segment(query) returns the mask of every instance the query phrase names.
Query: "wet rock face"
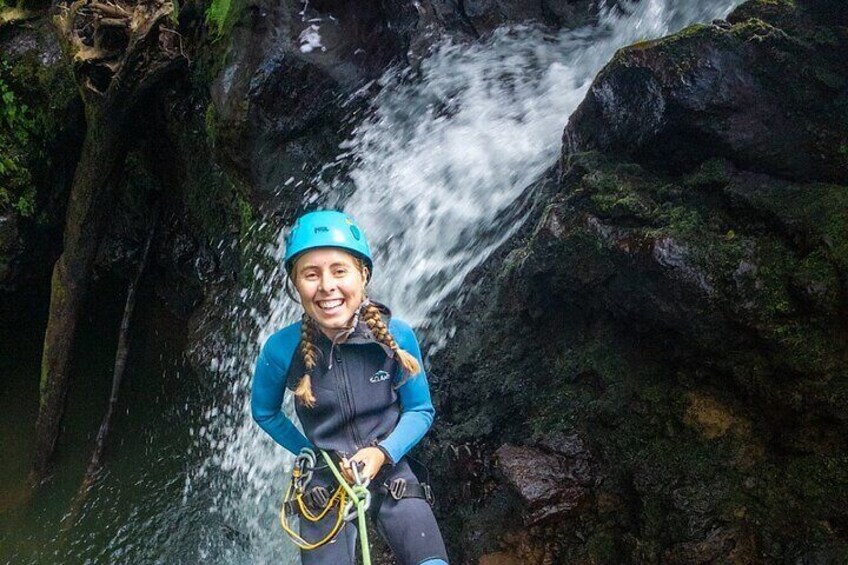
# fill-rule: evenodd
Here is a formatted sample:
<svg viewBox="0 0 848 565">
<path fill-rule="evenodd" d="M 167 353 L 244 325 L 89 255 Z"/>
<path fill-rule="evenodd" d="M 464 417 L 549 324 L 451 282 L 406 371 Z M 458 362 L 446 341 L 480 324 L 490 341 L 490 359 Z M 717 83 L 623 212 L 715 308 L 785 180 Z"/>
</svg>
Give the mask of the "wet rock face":
<svg viewBox="0 0 848 565">
<path fill-rule="evenodd" d="M 848 398 L 848 294 L 848 195 L 837 153 L 816 143 L 848 137 L 847 120 L 826 121 L 844 110 L 814 77 L 839 68 L 844 32 L 820 27 L 837 21 L 832 2 L 757 2 L 745 4 L 724 25 L 694 27 L 668 39 L 623 50 L 598 77 L 587 99 L 569 123 L 555 190 L 548 192 L 527 227 L 470 277 L 465 305 L 451 315 L 457 332 L 433 361 L 434 393 L 441 424 L 433 432 L 434 446 L 473 446 L 474 457 L 460 457 L 439 473 L 437 488 L 466 510 L 461 519 L 446 515 L 450 545 L 461 562 L 749 563 L 774 561 L 837 562 L 847 554 L 848 422 L 843 407 Z M 775 90 L 771 81 L 798 52 L 808 50 L 797 68 L 808 80 L 806 91 Z M 569 478 L 564 471 L 583 460 L 587 470 Z M 782 122 L 787 115 L 803 118 L 797 132 Z M 515 509 L 523 510 L 526 519 L 516 526 Z M 776 28 L 758 40 L 750 32 Z M 578 436 L 586 448 L 562 440 Z M 795 146 L 768 131 L 773 126 Z M 770 65 L 762 48 L 776 58 Z"/>
<path fill-rule="evenodd" d="M 321 2 L 267 2 L 253 5 L 250 12 L 234 30 L 227 65 L 214 80 L 212 90 L 219 151 L 233 170 L 261 193 L 284 187 L 284 183 L 291 175 L 300 180 L 316 167 L 334 157 L 344 133 L 345 115 L 355 107 L 342 108 L 343 103 L 369 81 L 378 77 L 392 64 L 399 63 L 421 51 L 441 33 L 443 22 L 438 13 L 429 3 L 416 7 L 407 3 L 359 3 L 325 1 Z"/>
<path fill-rule="evenodd" d="M 568 455 L 557 453 L 549 453 L 534 447 L 506 445 L 501 446 L 495 453 L 496 465 L 507 481 L 519 494 L 526 508 L 524 519 L 526 525 L 534 525 L 549 519 L 563 519 L 584 503 L 588 495 L 587 487 L 592 485 L 593 481 L 587 454 L 582 448 L 579 439 L 572 439 L 567 450 Z M 570 449 L 579 445 L 578 450 Z"/>
<path fill-rule="evenodd" d="M 488 479 L 515 492 L 526 514 L 524 534 L 561 560 L 593 558 L 612 552 L 616 562 L 688 562 L 700 553 L 720 561 L 766 554 L 775 559 L 819 551 L 832 557 L 847 547 L 836 533 L 821 543 L 824 550 L 798 536 L 824 517 L 841 524 L 846 513 L 832 510 L 831 498 L 844 499 L 848 475 L 840 470 L 848 445 L 836 438 L 848 433 L 848 423 L 840 407 L 848 396 L 844 317 L 848 304 L 841 290 L 848 268 L 843 252 L 848 236 L 844 210 L 848 208 L 845 186 L 789 183 L 773 177 L 736 170 L 727 162 L 707 161 L 692 175 L 666 176 L 595 154 L 571 155 L 561 189 L 494 272 L 483 277 L 479 301 L 470 296 L 468 309 L 456 313 L 457 334 L 434 364 L 441 426 L 435 433 L 440 441 L 482 444 L 478 461 L 492 457 L 499 472 Z M 555 438 L 571 436 L 585 429 L 585 443 L 601 456 L 587 459 L 598 482 L 574 481 L 561 475 L 567 460 L 580 460 L 582 449 Z M 471 522 L 501 516 L 499 486 L 468 491 L 480 511 Z M 513 547 L 496 530 L 480 544 L 482 552 Z M 581 523 L 593 545 L 578 545 L 565 532 L 579 529 Z M 785 504 L 797 509 L 792 518 L 780 517 Z"/>
<path fill-rule="evenodd" d="M 468 20 L 478 34 L 487 33 L 502 25 L 511 24 L 542 24 L 555 29 L 562 28 L 573 28 L 588 24 L 595 15 L 598 3 L 582 0 L 468 0 L 462 3 L 463 10 Z"/>
<path fill-rule="evenodd" d="M 836 124 L 848 121 L 848 111 L 843 101 L 848 77 L 848 41 L 834 20 L 822 17 L 834 5 L 798 2 L 797 6 L 786 3 L 750 2 L 733 14 L 727 22 L 689 28 L 686 32 L 668 38 L 637 44 L 621 50 L 598 76 L 585 99 L 569 121 L 564 133 L 563 154 L 595 149 L 628 155 L 643 163 L 668 170 L 684 171 L 711 157 L 728 157 L 741 167 L 797 179 L 845 182 L 848 176 L 844 134 Z"/>
</svg>

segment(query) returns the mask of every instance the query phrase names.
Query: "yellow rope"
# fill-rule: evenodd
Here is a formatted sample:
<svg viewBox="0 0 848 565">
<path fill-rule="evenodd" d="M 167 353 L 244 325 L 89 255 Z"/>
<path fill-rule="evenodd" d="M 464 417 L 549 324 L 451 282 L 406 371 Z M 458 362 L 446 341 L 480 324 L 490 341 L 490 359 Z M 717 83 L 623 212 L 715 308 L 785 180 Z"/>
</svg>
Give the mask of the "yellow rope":
<svg viewBox="0 0 848 565">
<path fill-rule="evenodd" d="M 367 483 L 361 484 L 349 485 L 343 477 L 327 452 L 322 450 L 321 454 L 338 482 L 339 486 L 318 516 L 311 515 L 302 500 L 303 491 L 295 487 L 301 475 L 300 469 L 296 465 L 292 472 L 292 480 L 286 490 L 279 516 L 282 529 L 292 540 L 296 546 L 303 550 L 314 550 L 330 542 L 338 533 L 344 525 L 345 508 L 348 496 L 356 507 L 363 561 L 363 565 L 371 565 L 370 546 L 368 540 L 365 514 L 366 510 L 366 501 L 371 497 L 367 488 Z M 292 498 L 293 491 L 298 503 L 298 507 L 305 518 L 313 522 L 321 520 L 334 505 L 338 507 L 338 514 L 335 524 L 324 538 L 316 542 L 309 542 L 303 538 L 289 526 L 286 517 L 286 505 Z"/>
<path fill-rule="evenodd" d="M 305 517 L 312 522 L 316 522 L 322 519 L 327 513 L 332 506 L 334 501 L 338 498 L 346 498 L 346 493 L 342 487 L 339 487 L 327 503 L 327 504 L 318 516 L 313 516 L 303 502 L 302 493 L 297 495 L 296 499 L 300 510 L 304 517 Z M 341 507 L 344 507 L 344 501 L 341 502 Z"/>
<path fill-rule="evenodd" d="M 286 514 L 286 505 L 291 499 L 291 495 L 294 490 L 294 479 L 285 493 L 279 517 L 282 528 L 289 536 L 295 545 L 304 550 L 314 550 L 328 543 L 337 535 L 344 523 L 343 519 L 344 515 L 343 510 L 347 497 L 346 491 L 340 486 L 317 518 L 306 510 L 302 500 L 302 493 L 299 492 L 295 495 L 299 506 L 305 517 L 309 520 L 315 522 L 323 518 L 336 501 L 339 509 L 337 518 L 335 523 L 328 534 L 322 539 L 316 542 L 310 542 L 304 539 L 288 525 Z M 293 473 L 293 480 L 295 474 L 299 476 L 299 473 Z"/>
</svg>

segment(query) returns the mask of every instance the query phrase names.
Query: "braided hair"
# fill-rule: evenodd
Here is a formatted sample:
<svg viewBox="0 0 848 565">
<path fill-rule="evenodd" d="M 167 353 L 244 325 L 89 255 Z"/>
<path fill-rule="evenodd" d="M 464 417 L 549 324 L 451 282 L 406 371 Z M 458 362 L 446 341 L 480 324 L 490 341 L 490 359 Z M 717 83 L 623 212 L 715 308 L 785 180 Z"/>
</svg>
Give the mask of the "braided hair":
<svg viewBox="0 0 848 565">
<path fill-rule="evenodd" d="M 311 374 L 317 364 L 318 357 L 320 352 L 314 341 L 316 328 L 314 323 L 308 315 L 304 312 L 302 319 L 301 329 L 300 352 L 303 359 L 306 370 L 305 374 L 301 377 L 294 392 L 296 398 L 304 405 L 311 408 L 315 405 L 316 399 L 313 393 L 311 385 Z"/>
<path fill-rule="evenodd" d="M 407 375 L 415 375 L 421 370 L 417 360 L 413 355 L 399 347 L 396 341 L 391 334 L 382 318 L 381 312 L 376 304 L 368 302 L 365 308 L 362 318 L 379 341 L 391 349 L 395 354 Z"/>
</svg>

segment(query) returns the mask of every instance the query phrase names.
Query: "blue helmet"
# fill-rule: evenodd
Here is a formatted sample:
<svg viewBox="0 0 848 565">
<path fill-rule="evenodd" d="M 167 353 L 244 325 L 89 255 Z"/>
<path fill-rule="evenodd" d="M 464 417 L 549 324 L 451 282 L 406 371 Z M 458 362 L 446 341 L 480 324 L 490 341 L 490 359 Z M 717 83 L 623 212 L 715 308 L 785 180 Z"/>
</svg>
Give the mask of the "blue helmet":
<svg viewBox="0 0 848 565">
<path fill-rule="evenodd" d="M 286 247 L 284 263 L 286 271 L 290 274 L 295 261 L 300 254 L 311 249 L 326 247 L 333 247 L 342 249 L 351 253 L 364 261 L 369 271 L 369 278 L 372 271 L 372 262 L 370 249 L 364 234 L 353 219 L 343 212 L 331 210 L 323 210 L 306 213 L 297 219 L 286 239 Z"/>
</svg>

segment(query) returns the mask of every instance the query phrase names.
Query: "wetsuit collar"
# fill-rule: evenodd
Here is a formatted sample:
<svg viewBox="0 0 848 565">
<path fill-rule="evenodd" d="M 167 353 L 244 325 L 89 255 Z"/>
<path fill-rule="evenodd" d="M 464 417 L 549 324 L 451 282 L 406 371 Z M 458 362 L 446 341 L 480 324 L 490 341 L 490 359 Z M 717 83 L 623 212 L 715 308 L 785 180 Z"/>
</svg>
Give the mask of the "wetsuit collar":
<svg viewBox="0 0 848 565">
<path fill-rule="evenodd" d="M 375 343 L 383 349 L 388 357 L 393 358 L 395 355 L 393 350 L 378 340 L 368 325 L 362 318 L 365 309 L 369 304 L 373 304 L 377 306 L 381 313 L 384 323 L 388 328 L 391 318 L 391 312 L 389 308 L 383 304 L 372 300 L 366 299 L 359 307 L 354 315 L 354 322 L 352 327 L 341 331 L 331 340 L 322 332 L 317 332 L 319 335 L 319 339 L 330 345 L 330 350 L 329 363 L 331 368 L 333 361 L 333 351 L 337 345 L 341 343 L 354 344 L 360 344 Z"/>
</svg>

